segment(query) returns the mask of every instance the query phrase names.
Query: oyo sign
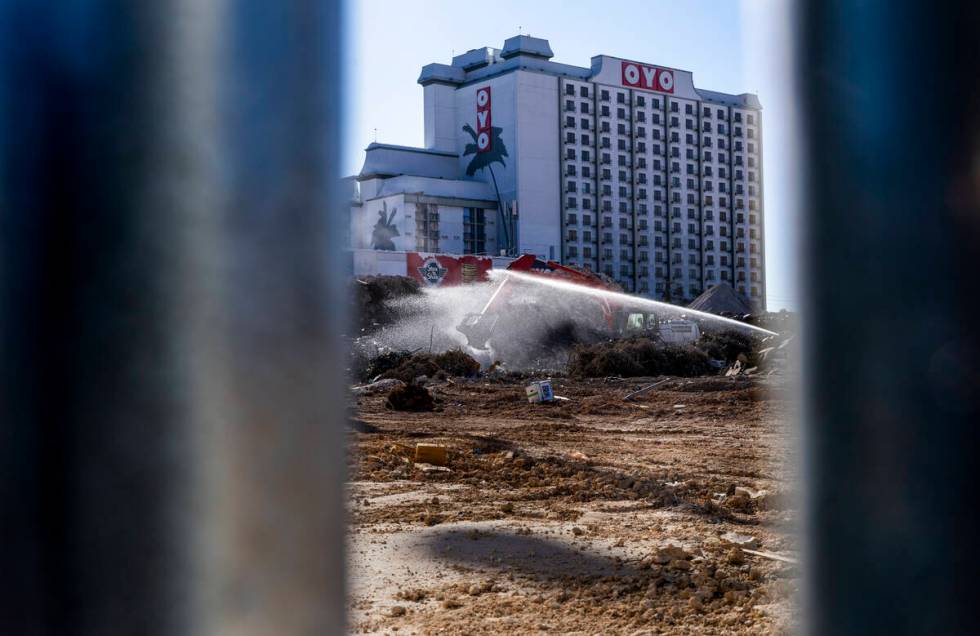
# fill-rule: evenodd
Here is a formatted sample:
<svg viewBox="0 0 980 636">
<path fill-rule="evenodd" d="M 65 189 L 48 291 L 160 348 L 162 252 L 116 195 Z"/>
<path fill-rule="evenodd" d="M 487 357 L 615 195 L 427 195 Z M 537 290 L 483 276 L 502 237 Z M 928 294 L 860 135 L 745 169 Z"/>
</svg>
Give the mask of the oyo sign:
<svg viewBox="0 0 980 636">
<path fill-rule="evenodd" d="M 622 85 L 630 87 L 668 93 L 674 93 L 674 71 L 632 62 L 622 61 Z"/>
<path fill-rule="evenodd" d="M 491 88 L 487 86 L 477 90 L 476 94 L 477 112 L 477 152 L 483 153 L 491 150 L 492 143 L 491 142 L 492 137 L 491 132 L 492 125 L 491 112 Z"/>
</svg>

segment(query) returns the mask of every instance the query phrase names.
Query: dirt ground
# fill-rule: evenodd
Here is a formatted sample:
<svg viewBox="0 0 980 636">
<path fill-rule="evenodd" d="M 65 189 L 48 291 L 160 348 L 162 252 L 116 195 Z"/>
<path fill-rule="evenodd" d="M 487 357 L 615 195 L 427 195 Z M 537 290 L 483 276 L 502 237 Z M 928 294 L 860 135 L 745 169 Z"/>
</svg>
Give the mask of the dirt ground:
<svg viewBox="0 0 980 636">
<path fill-rule="evenodd" d="M 353 429 L 350 434 L 349 537 L 351 632 L 385 634 L 567 633 L 572 634 L 726 634 L 793 633 L 799 570 L 794 563 L 751 554 L 750 549 L 797 560 L 794 440 L 790 430 L 792 398 L 786 377 L 674 379 L 627 403 L 622 396 L 657 379 L 553 380 L 555 393 L 569 399 L 550 404 L 527 404 L 522 381 L 453 379 L 430 387 L 439 412 L 403 413 L 384 409 L 384 396 L 352 397 Z M 411 463 L 416 443 L 442 444 L 450 450 L 446 468 Z"/>
</svg>

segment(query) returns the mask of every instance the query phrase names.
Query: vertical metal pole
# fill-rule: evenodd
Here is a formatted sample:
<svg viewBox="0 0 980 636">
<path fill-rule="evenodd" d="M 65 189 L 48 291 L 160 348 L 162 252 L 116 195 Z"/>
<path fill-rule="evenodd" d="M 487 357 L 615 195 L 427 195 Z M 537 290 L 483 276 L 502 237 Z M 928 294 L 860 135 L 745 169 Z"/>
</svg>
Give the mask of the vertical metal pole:
<svg viewBox="0 0 980 636">
<path fill-rule="evenodd" d="M 337 2 L 300 2 L 46 3 L 12 0 L 0 4 L 0 328 L 0 560 L 4 565 L 0 632 L 14 634 L 343 633 L 343 380 L 339 253 L 342 195 L 335 179 L 339 144 L 339 12 Z"/>
<path fill-rule="evenodd" d="M 808 387 L 805 444 L 808 453 L 809 609 L 811 634 L 967 634 L 976 630 L 975 576 L 978 569 L 977 432 L 980 415 L 980 276 L 980 192 L 977 179 L 980 151 L 980 44 L 975 3 L 954 3 L 939 10 L 925 2 L 861 3 L 818 0 L 802 3 L 798 78 L 805 109 L 806 142 L 809 150 L 806 303 Z"/>
</svg>

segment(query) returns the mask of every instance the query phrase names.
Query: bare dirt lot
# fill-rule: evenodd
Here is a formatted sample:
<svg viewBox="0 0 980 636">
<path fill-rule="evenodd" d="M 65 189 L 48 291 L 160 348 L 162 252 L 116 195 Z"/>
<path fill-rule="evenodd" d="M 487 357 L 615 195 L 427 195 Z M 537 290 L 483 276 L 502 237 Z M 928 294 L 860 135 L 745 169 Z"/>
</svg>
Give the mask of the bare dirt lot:
<svg viewBox="0 0 980 636">
<path fill-rule="evenodd" d="M 555 394 L 569 398 L 552 404 L 527 404 L 521 380 L 456 379 L 430 386 L 438 412 L 406 413 L 386 410 L 384 395 L 352 398 L 353 430 L 350 434 L 349 537 L 351 631 L 355 633 L 444 634 L 510 633 L 633 634 L 787 633 L 794 631 L 798 579 L 793 470 L 792 403 L 785 377 L 677 379 L 626 402 L 622 396 L 657 379 L 554 379 Z M 444 444 L 450 451 L 446 469 L 411 462 L 416 443 Z M 786 557 L 788 561 L 751 554 L 751 550 Z"/>
</svg>

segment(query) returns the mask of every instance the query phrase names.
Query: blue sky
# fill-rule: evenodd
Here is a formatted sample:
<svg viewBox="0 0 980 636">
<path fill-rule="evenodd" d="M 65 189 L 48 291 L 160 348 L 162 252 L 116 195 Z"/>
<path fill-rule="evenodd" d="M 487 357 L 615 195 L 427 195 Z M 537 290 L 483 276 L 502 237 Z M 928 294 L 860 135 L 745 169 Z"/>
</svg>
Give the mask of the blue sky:
<svg viewBox="0 0 980 636">
<path fill-rule="evenodd" d="M 374 140 L 407 145 L 423 144 L 422 89 L 416 82 L 421 66 L 431 62 L 449 63 L 452 56 L 480 46 L 501 46 L 506 38 L 521 33 L 549 39 L 556 61 L 587 67 L 592 56 L 601 53 L 693 71 L 695 86 L 729 93 L 757 92 L 763 107 L 766 248 L 769 309 L 796 308 L 796 153 L 790 50 L 787 30 L 788 0 L 703 1 L 621 0 L 614 2 L 535 0 L 496 0 L 487 3 L 438 0 L 350 0 L 348 13 L 347 120 L 343 168 L 347 174 L 359 171 L 364 147 Z"/>
</svg>

